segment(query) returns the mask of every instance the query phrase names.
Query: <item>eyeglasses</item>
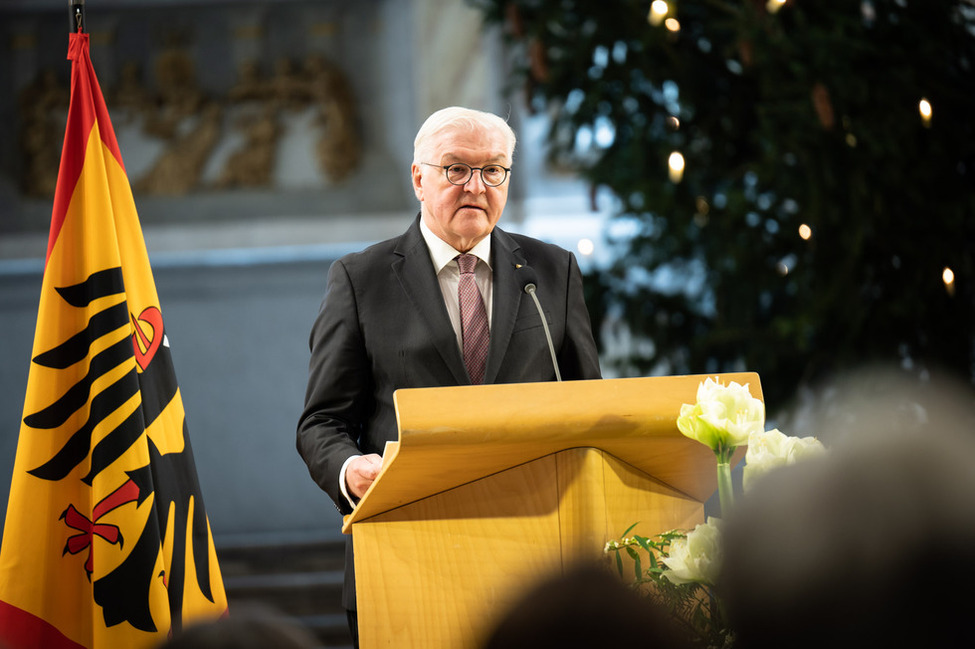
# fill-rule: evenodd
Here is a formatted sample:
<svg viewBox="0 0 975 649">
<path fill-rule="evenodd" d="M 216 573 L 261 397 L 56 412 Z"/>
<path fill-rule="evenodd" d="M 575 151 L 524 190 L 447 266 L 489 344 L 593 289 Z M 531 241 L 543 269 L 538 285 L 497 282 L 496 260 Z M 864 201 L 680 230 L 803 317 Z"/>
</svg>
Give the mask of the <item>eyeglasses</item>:
<svg viewBox="0 0 975 649">
<path fill-rule="evenodd" d="M 446 178 L 451 184 L 464 186 L 472 177 L 474 171 L 479 171 L 482 182 L 487 186 L 495 187 L 504 183 L 511 169 L 497 164 L 493 164 L 478 168 L 459 162 L 448 165 L 437 165 L 423 162 L 428 166 L 440 167 L 444 169 Z"/>
</svg>

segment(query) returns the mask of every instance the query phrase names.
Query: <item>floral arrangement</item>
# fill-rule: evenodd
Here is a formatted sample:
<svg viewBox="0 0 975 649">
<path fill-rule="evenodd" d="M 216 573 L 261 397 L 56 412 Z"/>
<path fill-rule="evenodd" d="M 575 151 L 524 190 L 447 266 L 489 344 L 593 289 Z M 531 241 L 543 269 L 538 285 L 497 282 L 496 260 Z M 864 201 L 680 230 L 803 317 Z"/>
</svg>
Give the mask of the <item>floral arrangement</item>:
<svg viewBox="0 0 975 649">
<path fill-rule="evenodd" d="M 633 561 L 634 585 L 656 604 L 667 610 L 697 644 L 707 647 L 733 647 L 734 638 L 725 621 L 720 602 L 713 589 L 722 564 L 721 518 L 711 517 L 690 531 L 672 530 L 649 537 L 628 534 L 637 526 L 632 524 L 618 539 L 610 540 L 605 547 L 604 552 L 615 556 L 616 568 L 625 577 L 624 553 Z M 734 505 L 730 460 L 736 448 L 747 444 L 742 486 L 745 494 L 758 477 L 772 470 L 825 452 L 823 445 L 814 437 L 798 438 L 785 435 L 777 429 L 765 430 L 765 411 L 763 402 L 750 394 L 747 386 L 732 381 L 725 385 L 708 377 L 698 388 L 696 404 L 682 404 L 677 426 L 682 434 L 707 446 L 714 452 L 717 464 L 717 479 L 721 514 L 727 513 Z"/>
</svg>

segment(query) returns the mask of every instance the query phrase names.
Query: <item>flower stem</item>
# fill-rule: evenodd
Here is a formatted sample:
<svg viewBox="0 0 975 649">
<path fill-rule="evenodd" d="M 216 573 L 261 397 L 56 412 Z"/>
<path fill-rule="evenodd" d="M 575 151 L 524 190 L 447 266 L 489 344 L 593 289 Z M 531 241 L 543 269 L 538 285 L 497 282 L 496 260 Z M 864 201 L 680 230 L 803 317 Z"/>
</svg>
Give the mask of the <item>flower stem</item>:
<svg viewBox="0 0 975 649">
<path fill-rule="evenodd" d="M 719 497 L 721 513 L 721 517 L 725 517 L 730 512 L 734 498 L 730 464 L 726 461 L 717 463 L 717 477 Z"/>
</svg>

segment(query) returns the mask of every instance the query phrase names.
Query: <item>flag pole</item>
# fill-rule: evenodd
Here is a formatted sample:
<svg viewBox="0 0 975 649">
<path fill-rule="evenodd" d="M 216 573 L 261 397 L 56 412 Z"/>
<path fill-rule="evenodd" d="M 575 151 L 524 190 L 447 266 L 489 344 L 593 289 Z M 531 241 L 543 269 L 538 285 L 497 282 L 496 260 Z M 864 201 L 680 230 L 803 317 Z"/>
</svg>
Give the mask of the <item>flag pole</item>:
<svg viewBox="0 0 975 649">
<path fill-rule="evenodd" d="M 85 19 L 84 0 L 68 0 L 69 8 L 69 21 L 70 29 L 79 33 L 85 33 Z"/>
</svg>

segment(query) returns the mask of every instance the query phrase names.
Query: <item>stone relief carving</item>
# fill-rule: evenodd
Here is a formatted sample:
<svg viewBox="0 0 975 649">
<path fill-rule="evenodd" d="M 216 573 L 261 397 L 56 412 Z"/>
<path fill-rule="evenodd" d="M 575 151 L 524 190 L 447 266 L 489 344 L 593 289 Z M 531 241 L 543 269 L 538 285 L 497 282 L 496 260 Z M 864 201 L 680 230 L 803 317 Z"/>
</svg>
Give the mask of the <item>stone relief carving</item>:
<svg viewBox="0 0 975 649">
<path fill-rule="evenodd" d="M 333 64 L 319 56 L 310 56 L 306 63 L 312 91 L 312 101 L 320 110 L 317 120 L 323 130 L 317 144 L 317 154 L 321 168 L 332 179 L 340 181 L 349 175 L 358 166 L 360 155 L 360 144 L 355 127 L 355 109 L 353 97 L 347 81 L 339 69 Z"/>
<path fill-rule="evenodd" d="M 306 139 L 319 163 L 321 179 L 339 183 L 356 170 L 361 158 L 356 106 L 348 81 L 338 66 L 319 54 L 307 55 L 300 64 L 287 57 L 274 61 L 272 74 L 266 77 L 259 62 L 251 59 L 238 64 L 238 79 L 224 96 L 210 96 L 197 84 L 196 63 L 186 48 L 173 43 L 157 55 L 153 67 L 155 87 L 149 88 L 137 63 L 127 62 L 119 69 L 118 82 L 105 94 L 114 123 L 136 127 L 157 151 L 144 171 L 130 178 L 136 193 L 174 197 L 201 190 L 227 190 L 235 188 L 273 188 L 282 132 L 291 125 L 312 125 Z M 51 196 L 54 192 L 69 91 L 50 73 L 41 75 L 21 93 L 20 112 L 22 122 L 23 192 L 31 196 Z M 297 116 L 313 111 L 313 119 L 298 121 Z"/>
<path fill-rule="evenodd" d="M 194 127 L 183 135 L 171 134 L 168 138 L 169 144 L 165 151 L 159 156 L 150 171 L 132 184 L 135 192 L 157 195 L 184 195 L 198 187 L 202 170 L 219 138 L 222 130 L 222 109 L 217 103 L 210 103 L 202 110 L 202 114 Z M 164 125 L 168 128 L 170 124 L 167 119 L 154 124 L 154 126 Z"/>
<path fill-rule="evenodd" d="M 237 119 L 237 127 L 244 132 L 244 144 L 229 156 L 215 185 L 222 189 L 234 187 L 267 187 L 271 185 L 273 166 L 277 142 L 280 132 L 277 113 L 270 104 L 264 103 L 259 114 L 243 115 Z"/>
<path fill-rule="evenodd" d="M 21 121 L 20 148 L 23 162 L 21 188 L 26 196 L 53 196 L 56 184 L 63 138 L 65 118 L 69 99 L 69 88 L 59 82 L 53 70 L 44 70 L 36 79 L 22 90 L 19 97 L 19 109 Z"/>
</svg>

